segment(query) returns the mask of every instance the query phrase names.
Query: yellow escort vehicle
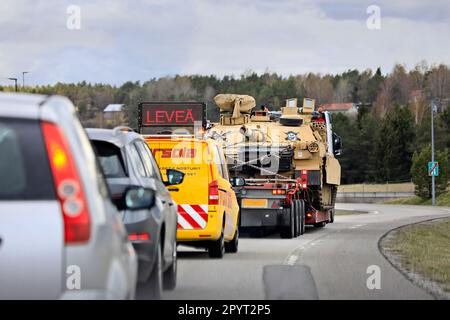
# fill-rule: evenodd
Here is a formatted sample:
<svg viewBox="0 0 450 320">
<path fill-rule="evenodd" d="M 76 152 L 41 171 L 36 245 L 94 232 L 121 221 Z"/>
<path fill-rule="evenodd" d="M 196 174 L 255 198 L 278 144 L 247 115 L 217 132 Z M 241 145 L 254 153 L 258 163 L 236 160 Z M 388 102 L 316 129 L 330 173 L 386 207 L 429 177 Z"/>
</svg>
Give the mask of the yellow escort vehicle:
<svg viewBox="0 0 450 320">
<path fill-rule="evenodd" d="M 141 103 L 139 109 L 140 114 L 139 129 L 153 153 L 162 173 L 167 169 L 171 168 L 183 171 L 185 175 L 183 183 L 176 186 L 167 187 L 178 206 L 178 219 L 177 242 L 181 244 L 207 248 L 210 257 L 222 258 L 225 252 L 237 252 L 239 236 L 238 226 L 239 214 L 239 206 L 230 181 L 228 169 L 224 154 L 218 143 L 213 140 L 206 140 L 195 138 L 192 130 L 180 135 L 180 125 L 176 124 L 177 119 L 183 121 L 182 128 L 190 130 L 189 121 L 195 122 L 202 113 L 195 108 L 195 104 L 187 103 L 188 107 L 182 103 Z M 241 185 L 245 183 L 241 178 L 233 178 L 232 182 L 234 186 Z M 177 112 L 192 115 L 189 120 L 181 116 L 176 116 Z M 168 116 L 159 116 L 168 112 Z M 174 128 L 178 131 L 174 134 Z"/>
</svg>

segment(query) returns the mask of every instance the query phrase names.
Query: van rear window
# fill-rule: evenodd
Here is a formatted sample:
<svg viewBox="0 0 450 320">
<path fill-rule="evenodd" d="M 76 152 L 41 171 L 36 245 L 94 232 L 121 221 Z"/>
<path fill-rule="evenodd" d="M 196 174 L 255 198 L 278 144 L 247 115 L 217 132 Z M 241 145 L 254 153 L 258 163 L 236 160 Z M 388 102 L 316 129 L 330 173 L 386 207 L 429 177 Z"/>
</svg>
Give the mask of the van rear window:
<svg viewBox="0 0 450 320">
<path fill-rule="evenodd" d="M 56 199 L 56 195 L 54 189 L 53 179 L 50 168 L 46 148 L 42 136 L 39 121 L 22 119 L 0 118 L 0 200 L 49 200 Z"/>
</svg>

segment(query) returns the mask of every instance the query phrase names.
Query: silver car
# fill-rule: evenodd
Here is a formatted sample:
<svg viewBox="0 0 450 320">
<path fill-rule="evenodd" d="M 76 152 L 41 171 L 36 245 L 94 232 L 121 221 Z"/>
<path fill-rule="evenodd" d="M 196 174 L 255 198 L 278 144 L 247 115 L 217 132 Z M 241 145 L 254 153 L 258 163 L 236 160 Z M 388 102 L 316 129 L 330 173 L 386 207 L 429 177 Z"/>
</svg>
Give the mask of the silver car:
<svg viewBox="0 0 450 320">
<path fill-rule="evenodd" d="M 1 93 L 0 98 L 0 299 L 119 299 L 134 298 L 137 278 L 137 257 L 115 206 L 110 199 L 110 195 L 102 172 L 86 134 L 76 116 L 72 103 L 65 97 Z M 145 201 L 128 201 L 131 207 L 139 208 L 146 205 Z M 137 199 L 138 190 L 129 189 L 128 199 Z"/>
</svg>

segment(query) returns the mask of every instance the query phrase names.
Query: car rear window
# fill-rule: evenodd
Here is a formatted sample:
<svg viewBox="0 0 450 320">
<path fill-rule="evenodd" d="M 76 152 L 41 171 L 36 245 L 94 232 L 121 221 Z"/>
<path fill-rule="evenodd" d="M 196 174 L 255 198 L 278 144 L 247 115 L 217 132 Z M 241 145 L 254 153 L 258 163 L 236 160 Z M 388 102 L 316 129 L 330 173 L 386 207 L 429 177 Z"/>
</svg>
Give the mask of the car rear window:
<svg viewBox="0 0 450 320">
<path fill-rule="evenodd" d="M 98 158 L 103 170 L 106 177 L 109 178 L 121 178 L 127 176 L 123 159 L 120 148 L 108 142 L 95 140 L 92 142 Z"/>
<path fill-rule="evenodd" d="M 35 120 L 0 118 L 0 200 L 49 200 L 56 199 L 53 180 L 47 154 L 46 148 L 43 140 L 39 121 Z"/>
</svg>

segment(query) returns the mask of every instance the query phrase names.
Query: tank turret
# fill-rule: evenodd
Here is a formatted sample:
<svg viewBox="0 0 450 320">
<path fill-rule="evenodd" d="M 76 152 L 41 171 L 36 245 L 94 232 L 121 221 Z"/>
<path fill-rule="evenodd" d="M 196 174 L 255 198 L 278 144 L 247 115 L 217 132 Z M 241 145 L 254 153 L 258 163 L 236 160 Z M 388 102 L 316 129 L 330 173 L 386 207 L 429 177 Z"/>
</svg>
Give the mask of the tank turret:
<svg viewBox="0 0 450 320">
<path fill-rule="evenodd" d="M 312 206 L 316 208 L 333 207 L 336 193 L 336 186 L 340 184 L 340 168 L 339 163 L 335 158 L 333 143 L 330 139 L 332 135 L 331 126 L 331 115 L 315 110 L 315 100 L 306 98 L 302 102 L 302 106 L 298 107 L 298 98 L 286 100 L 285 106 L 281 108 L 280 116 L 275 121 L 271 120 L 270 113 L 265 106 L 255 110 L 256 103 L 254 98 L 246 95 L 220 94 L 214 99 L 221 111 L 221 121 L 209 130 L 209 136 L 221 140 L 230 168 L 240 175 L 248 178 L 283 177 L 287 179 L 303 179 L 303 172 L 307 172 L 308 178 L 305 185 L 311 194 Z"/>
<path fill-rule="evenodd" d="M 223 125 L 236 125 L 248 123 L 250 120 L 250 116 L 252 109 L 256 106 L 256 102 L 254 98 L 250 96 L 246 95 L 228 94 L 218 94 L 214 99 L 215 103 L 219 108 L 221 113 L 220 118 L 220 123 Z"/>
</svg>

